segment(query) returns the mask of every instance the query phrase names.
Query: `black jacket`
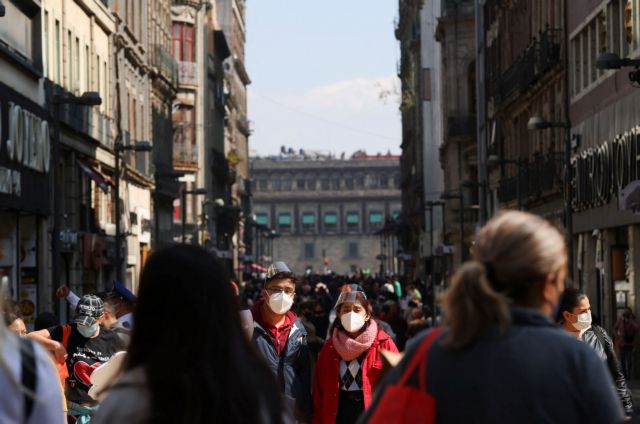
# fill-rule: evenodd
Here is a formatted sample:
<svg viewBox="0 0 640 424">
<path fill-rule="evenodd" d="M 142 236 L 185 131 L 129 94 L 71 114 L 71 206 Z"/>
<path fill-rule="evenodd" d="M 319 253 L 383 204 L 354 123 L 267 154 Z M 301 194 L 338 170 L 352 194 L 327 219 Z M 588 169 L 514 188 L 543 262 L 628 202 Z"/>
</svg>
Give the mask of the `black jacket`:
<svg viewBox="0 0 640 424">
<path fill-rule="evenodd" d="M 629 390 L 619 362 L 615 353 L 612 340 L 605 330 L 601 327 L 592 324 L 592 327 L 586 330 L 583 335 L 583 340 L 593 348 L 601 359 L 605 362 L 610 373 L 615 383 L 616 389 L 626 414 L 630 416 L 633 412 L 633 407 L 632 398 Z"/>
<path fill-rule="evenodd" d="M 512 423 L 525 424 L 557 423 L 570 424 L 613 424 L 623 422 L 623 411 L 613 388 L 613 382 L 602 362 L 589 346 L 560 329 L 539 311 L 513 307 L 512 312 L 512 324 L 503 335 L 497 326 L 463 349 L 454 349 L 441 343 L 447 331 L 428 350 L 426 377 L 427 390 L 436 401 L 436 424 L 472 423 L 477 424 Z M 424 334 L 415 337 L 408 345 L 405 357 L 384 379 L 373 403 L 358 423 L 367 423 L 378 406 L 384 389 L 398 380 L 423 338 Z M 421 408 L 422 404 L 411 407 Z"/>
</svg>

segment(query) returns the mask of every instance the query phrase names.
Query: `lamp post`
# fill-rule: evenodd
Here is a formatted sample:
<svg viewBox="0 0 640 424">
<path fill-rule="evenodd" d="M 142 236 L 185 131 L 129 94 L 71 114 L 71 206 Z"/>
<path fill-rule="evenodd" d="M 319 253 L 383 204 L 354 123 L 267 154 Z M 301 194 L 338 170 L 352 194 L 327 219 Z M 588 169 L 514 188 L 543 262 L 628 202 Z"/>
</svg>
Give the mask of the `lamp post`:
<svg viewBox="0 0 640 424">
<path fill-rule="evenodd" d="M 517 202 L 517 206 L 518 210 L 522 210 L 523 208 L 522 189 L 521 185 L 522 173 L 522 169 L 525 163 L 525 161 L 521 159 L 513 160 L 505 159 L 501 159 L 496 155 L 490 155 L 487 161 L 487 165 L 491 167 L 502 164 L 513 164 L 517 166 L 516 191 Z"/>
<path fill-rule="evenodd" d="M 54 95 L 52 101 L 53 108 L 54 132 L 53 159 L 53 165 L 51 168 L 51 176 L 53 183 L 54 194 L 53 217 L 53 224 L 51 240 L 51 258 L 52 286 L 55 300 L 55 292 L 59 283 L 60 275 L 60 244 L 61 204 L 63 197 L 63 181 L 58 181 L 60 177 L 58 170 L 60 159 L 60 106 L 67 104 L 72 104 L 92 107 L 101 105 L 102 100 L 98 92 L 85 92 L 81 96 L 65 95 Z M 55 307 L 57 315 L 59 315 L 59 302 L 56 302 Z"/>
<path fill-rule="evenodd" d="M 121 178 L 120 161 L 122 153 L 131 151 L 138 152 L 150 152 L 152 149 L 152 145 L 147 141 L 139 141 L 131 145 L 123 145 L 121 139 L 117 139 L 114 147 L 115 157 L 115 217 L 116 223 L 115 238 L 116 250 L 115 254 L 116 270 L 116 280 L 123 282 L 125 281 L 123 271 L 121 253 L 122 244 L 121 225 L 120 196 L 120 180 Z"/>
<path fill-rule="evenodd" d="M 459 200 L 459 206 L 460 244 L 460 264 L 462 265 L 464 262 L 464 196 L 461 188 L 458 190 L 460 194 L 442 193 L 440 197 L 442 200 L 457 199 Z"/>
<path fill-rule="evenodd" d="M 182 226 L 181 231 L 181 240 L 182 244 L 186 244 L 186 198 L 187 194 L 198 195 L 206 195 L 208 191 L 204 188 L 199 188 L 192 190 L 183 190 L 181 194 L 181 222 Z"/>
<path fill-rule="evenodd" d="M 541 130 L 553 128 L 560 128 L 565 129 L 565 138 L 564 165 L 565 169 L 564 188 L 564 202 L 565 224 L 567 235 L 567 248 L 569 259 L 569 264 L 568 268 L 570 277 L 573 277 L 573 239 L 572 208 L 571 204 L 573 197 L 572 177 L 571 156 L 571 123 L 567 118 L 567 122 L 549 122 L 538 116 L 532 116 L 527 123 L 527 128 L 532 131 L 537 130 Z"/>
</svg>

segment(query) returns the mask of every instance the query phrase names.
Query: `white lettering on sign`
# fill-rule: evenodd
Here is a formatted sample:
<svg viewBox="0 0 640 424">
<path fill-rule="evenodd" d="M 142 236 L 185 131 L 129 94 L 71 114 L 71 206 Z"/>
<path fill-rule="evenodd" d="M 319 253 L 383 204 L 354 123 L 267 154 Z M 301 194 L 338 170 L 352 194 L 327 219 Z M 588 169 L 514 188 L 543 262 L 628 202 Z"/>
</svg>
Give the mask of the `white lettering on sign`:
<svg viewBox="0 0 640 424">
<path fill-rule="evenodd" d="M 9 101 L 8 137 L 6 144 L 9 159 L 24 166 L 35 170 L 39 172 L 48 173 L 50 166 L 50 138 L 48 122 L 36 116 L 32 113 Z"/>
</svg>

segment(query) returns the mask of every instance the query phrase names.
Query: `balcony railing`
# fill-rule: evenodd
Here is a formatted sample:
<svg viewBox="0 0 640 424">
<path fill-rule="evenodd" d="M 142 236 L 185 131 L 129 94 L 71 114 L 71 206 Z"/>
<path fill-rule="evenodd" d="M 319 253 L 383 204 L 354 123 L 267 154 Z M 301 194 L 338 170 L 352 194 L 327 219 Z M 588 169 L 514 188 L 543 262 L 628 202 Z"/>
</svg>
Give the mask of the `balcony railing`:
<svg viewBox="0 0 640 424">
<path fill-rule="evenodd" d="M 540 155 L 531 162 L 525 163 L 521 165 L 516 176 L 505 178 L 500 180 L 498 190 L 498 198 L 500 203 L 510 202 L 516 200 L 518 196 L 518 188 L 520 191 L 520 195 L 523 202 L 538 199 L 551 194 L 561 192 L 562 188 L 563 170 L 563 157 L 561 153 L 557 153 L 544 156 Z M 518 187 L 518 178 L 519 182 L 520 187 Z"/>
<path fill-rule="evenodd" d="M 152 62 L 153 66 L 157 67 L 160 71 L 171 83 L 174 87 L 178 82 L 178 64 L 177 62 L 167 49 L 162 46 L 155 46 L 152 58 Z"/>
<path fill-rule="evenodd" d="M 182 143 L 178 143 L 174 142 L 173 147 L 173 161 L 175 167 L 193 167 L 198 165 L 198 152 L 197 145 L 189 142 Z"/>
<path fill-rule="evenodd" d="M 52 103 L 55 95 L 59 95 L 63 96 L 70 95 L 69 91 L 45 78 L 45 101 L 47 109 L 51 110 L 55 107 L 59 108 L 60 122 L 66 125 L 79 133 L 84 134 L 99 142 L 104 146 L 113 147 L 113 119 L 107 115 L 101 112 L 99 107 L 92 107 L 73 104 L 67 104 L 55 106 Z"/>
<path fill-rule="evenodd" d="M 532 84 L 543 76 L 561 62 L 560 53 L 561 49 L 560 38 L 561 34 L 559 30 L 549 28 L 539 34 L 539 40 L 534 39 L 530 45 L 519 58 L 515 60 L 507 70 L 501 73 L 497 68 L 488 70 L 489 94 L 498 106 L 515 94 L 526 92 Z M 497 67 L 499 61 L 494 61 Z"/>
<path fill-rule="evenodd" d="M 179 77 L 178 75 L 180 85 L 191 85 L 195 86 L 198 82 L 198 72 L 197 63 L 193 62 L 186 62 L 182 61 L 178 62 L 179 70 Z"/>
</svg>

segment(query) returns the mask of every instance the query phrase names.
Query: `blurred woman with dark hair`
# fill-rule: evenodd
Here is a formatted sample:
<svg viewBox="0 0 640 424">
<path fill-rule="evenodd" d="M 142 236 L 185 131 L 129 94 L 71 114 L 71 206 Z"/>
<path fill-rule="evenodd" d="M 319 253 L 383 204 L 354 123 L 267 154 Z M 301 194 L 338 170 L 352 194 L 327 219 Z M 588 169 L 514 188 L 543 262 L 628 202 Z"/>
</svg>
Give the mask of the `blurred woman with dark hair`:
<svg viewBox="0 0 640 424">
<path fill-rule="evenodd" d="M 352 424 L 371 402 L 373 390 L 383 366 L 380 350 L 398 351 L 390 336 L 380 329 L 372 315 L 372 309 L 363 290 L 360 286 L 354 284 L 344 286 L 335 307 L 337 316 L 330 330 L 331 337 L 327 340 L 319 355 L 314 375 L 313 396 L 313 423 L 321 424 L 346 423 Z"/>
<path fill-rule="evenodd" d="M 122 377 L 113 385 L 109 396 L 103 403 L 96 417 L 97 423 L 201 423 L 210 422 L 270 424 L 283 422 L 283 407 L 273 376 L 250 346 L 242 330 L 229 276 L 221 263 L 200 247 L 188 245 L 175 245 L 152 254 L 142 272 L 130 346 Z"/>
</svg>

